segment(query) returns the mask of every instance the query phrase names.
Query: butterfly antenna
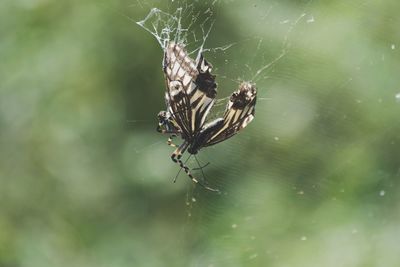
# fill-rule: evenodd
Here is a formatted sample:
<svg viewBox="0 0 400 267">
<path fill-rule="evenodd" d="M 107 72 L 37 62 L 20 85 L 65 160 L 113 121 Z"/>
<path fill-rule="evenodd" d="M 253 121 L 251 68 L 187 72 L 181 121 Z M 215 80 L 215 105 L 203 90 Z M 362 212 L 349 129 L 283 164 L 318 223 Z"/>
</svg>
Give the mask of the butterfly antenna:
<svg viewBox="0 0 400 267">
<path fill-rule="evenodd" d="M 174 183 L 176 183 L 177 179 L 179 175 L 182 170 L 183 167 L 181 167 L 174 179 L 173 182 Z M 192 154 L 191 153 L 184 163 L 185 166 L 186 164 L 190 158 Z"/>
</svg>

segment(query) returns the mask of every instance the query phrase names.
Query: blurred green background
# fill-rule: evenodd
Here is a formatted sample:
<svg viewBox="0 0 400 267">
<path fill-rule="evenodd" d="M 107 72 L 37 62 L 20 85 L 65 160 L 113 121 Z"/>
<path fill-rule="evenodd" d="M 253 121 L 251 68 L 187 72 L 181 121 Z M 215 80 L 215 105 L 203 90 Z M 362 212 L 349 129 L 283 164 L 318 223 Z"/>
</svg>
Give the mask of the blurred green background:
<svg viewBox="0 0 400 267">
<path fill-rule="evenodd" d="M 400 65 L 399 0 L 307 1 L 182 1 L 125 0 L 109 1 L 3 0 L 0 4 L 0 212 L 0 267 L 90 266 L 302 266 L 307 267 L 400 266 Z M 180 6 L 193 13 L 183 14 L 186 22 L 200 11 L 200 20 L 216 20 L 205 46 L 210 49 L 235 44 L 228 49 L 213 49 L 206 53 L 207 59 L 214 65 L 219 85 L 219 97 L 229 96 L 240 79 L 252 79 L 259 69 L 274 62 L 254 79 L 257 84 L 259 97 L 255 120 L 239 134 L 228 141 L 200 151 L 199 158 L 202 163 L 211 162 L 204 170 L 208 182 L 224 192 L 220 196 L 194 186 L 183 173 L 175 184 L 171 183 L 179 169 L 169 158 L 173 149 L 165 144 L 167 137 L 156 133 L 156 114 L 165 108 L 163 96 L 164 84 L 161 67 L 162 51 L 154 37 L 133 22 L 144 19 L 154 6 L 170 13 Z M 223 100 L 216 109 L 217 114 L 225 107 Z M 189 166 L 196 167 L 195 161 L 188 161 Z"/>
</svg>

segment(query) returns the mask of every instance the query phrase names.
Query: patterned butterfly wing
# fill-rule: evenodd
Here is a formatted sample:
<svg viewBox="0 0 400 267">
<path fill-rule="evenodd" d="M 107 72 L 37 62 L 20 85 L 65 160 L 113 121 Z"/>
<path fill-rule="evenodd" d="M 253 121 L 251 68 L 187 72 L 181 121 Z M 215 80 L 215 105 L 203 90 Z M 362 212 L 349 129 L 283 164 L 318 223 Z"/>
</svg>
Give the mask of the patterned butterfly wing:
<svg viewBox="0 0 400 267">
<path fill-rule="evenodd" d="M 164 56 L 163 68 L 165 73 L 166 87 L 165 97 L 168 111 L 179 126 L 182 132 L 182 137 L 187 140 L 192 138 L 204 125 L 206 117 L 214 103 L 217 91 L 216 89 L 215 76 L 210 73 L 212 66 L 206 61 L 202 55 L 195 61 L 189 57 L 183 44 L 168 43 Z"/>
<path fill-rule="evenodd" d="M 226 109 L 222 118 L 219 118 L 211 122 L 204 125 L 196 141 L 193 145 L 190 150 L 196 151 L 202 147 L 210 146 L 223 141 L 233 136 L 246 126 L 253 120 L 255 112 L 256 97 L 257 93 L 254 85 L 244 81 L 239 87 L 239 89 L 232 94 L 228 103 Z"/>
</svg>

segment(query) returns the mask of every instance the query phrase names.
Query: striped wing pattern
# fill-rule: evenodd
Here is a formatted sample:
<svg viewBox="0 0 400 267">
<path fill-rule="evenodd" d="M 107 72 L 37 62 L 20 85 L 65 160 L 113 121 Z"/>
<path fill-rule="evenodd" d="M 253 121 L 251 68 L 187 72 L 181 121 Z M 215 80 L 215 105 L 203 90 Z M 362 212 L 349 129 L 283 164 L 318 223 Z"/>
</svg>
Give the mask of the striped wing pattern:
<svg viewBox="0 0 400 267">
<path fill-rule="evenodd" d="M 181 129 L 184 139 L 189 139 L 203 127 L 206 117 L 214 103 L 217 91 L 215 80 L 215 76 L 210 73 L 212 66 L 206 61 L 202 55 L 195 61 L 189 57 L 183 44 L 170 43 L 167 47 L 164 56 L 163 68 L 165 73 L 166 89 L 165 98 L 169 114 L 171 115 Z"/>
<path fill-rule="evenodd" d="M 213 145 L 223 141 L 233 136 L 246 126 L 253 120 L 255 112 L 256 96 L 256 89 L 254 85 L 244 81 L 239 87 L 240 88 L 231 95 L 225 111 L 224 116 L 204 125 L 189 149 L 189 152 L 195 152 L 204 147 Z"/>
<path fill-rule="evenodd" d="M 181 159 L 182 155 L 187 151 L 191 154 L 196 154 L 203 147 L 214 145 L 231 137 L 246 126 L 253 120 L 255 112 L 256 96 L 257 92 L 254 84 L 246 82 L 241 83 L 238 90 L 231 95 L 225 110 L 223 117 L 208 123 L 204 123 L 210 110 L 214 103 L 217 92 L 217 85 L 215 81 L 215 76 L 211 74 L 212 66 L 204 58 L 201 53 L 196 60 L 190 58 L 183 44 L 177 44 L 172 42 L 167 45 L 164 53 L 163 68 L 165 76 L 166 87 L 165 98 L 167 111 L 161 111 L 158 115 L 159 124 L 156 130 L 163 133 L 171 134 L 166 144 L 176 147 L 175 151 L 171 154 L 171 159 L 180 166 L 194 183 L 198 183 L 210 191 L 219 192 L 219 190 L 211 188 L 203 181 L 197 179 L 191 172 L 189 168 Z M 178 135 L 185 141 L 179 146 L 172 143 L 172 138 Z"/>
<path fill-rule="evenodd" d="M 239 131 L 244 128 L 254 119 L 256 99 L 256 90 L 255 86 L 247 82 L 243 82 L 239 87 L 239 89 L 232 94 L 225 110 L 223 118 L 217 119 L 209 124 L 204 126 L 204 129 L 211 128 L 212 125 L 218 125 L 214 130 L 210 132 L 209 137 L 203 146 L 210 146 L 225 140 L 233 136 Z"/>
</svg>

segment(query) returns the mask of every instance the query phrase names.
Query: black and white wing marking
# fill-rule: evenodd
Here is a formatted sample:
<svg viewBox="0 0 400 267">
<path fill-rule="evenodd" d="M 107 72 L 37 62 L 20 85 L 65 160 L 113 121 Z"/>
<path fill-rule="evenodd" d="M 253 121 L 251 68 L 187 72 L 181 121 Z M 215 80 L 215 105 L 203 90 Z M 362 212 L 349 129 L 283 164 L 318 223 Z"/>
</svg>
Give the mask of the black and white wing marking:
<svg viewBox="0 0 400 267">
<path fill-rule="evenodd" d="M 205 125 L 200 132 L 198 139 L 200 148 L 213 145 L 223 141 L 233 136 L 246 126 L 254 119 L 256 99 L 256 87 L 252 84 L 244 81 L 239 87 L 239 89 L 232 94 L 225 110 L 223 118 L 219 118 Z"/>
<path fill-rule="evenodd" d="M 157 129 L 158 132 L 163 133 L 176 135 L 180 135 L 181 134 L 181 130 L 174 119 L 171 116 L 168 111 L 160 111 L 157 117 L 159 122 Z"/>
<path fill-rule="evenodd" d="M 163 67 L 165 75 L 166 85 L 166 92 L 165 97 L 168 111 L 179 126 L 182 132 L 182 136 L 186 139 L 190 138 L 203 127 L 206 117 L 214 103 L 217 91 L 215 80 L 215 76 L 210 73 L 212 66 L 206 61 L 202 55 L 195 61 L 189 57 L 183 44 L 169 43 L 164 54 L 164 58 Z"/>
</svg>

